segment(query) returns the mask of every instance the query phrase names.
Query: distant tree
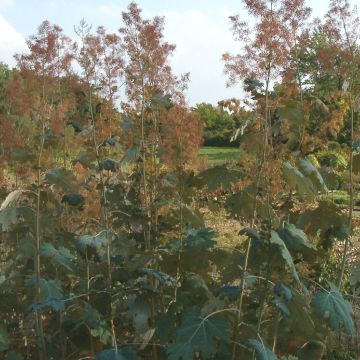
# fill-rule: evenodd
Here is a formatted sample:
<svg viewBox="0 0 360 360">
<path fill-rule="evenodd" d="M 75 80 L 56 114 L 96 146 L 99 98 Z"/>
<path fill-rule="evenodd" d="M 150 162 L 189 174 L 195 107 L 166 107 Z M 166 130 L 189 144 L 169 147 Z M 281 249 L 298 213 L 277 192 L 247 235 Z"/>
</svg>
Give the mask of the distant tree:
<svg viewBox="0 0 360 360">
<path fill-rule="evenodd" d="M 231 142 L 231 138 L 234 133 L 239 125 L 237 119 L 226 110 L 220 106 L 214 106 L 208 103 L 198 103 L 195 108 L 194 111 L 198 113 L 203 121 L 205 126 L 204 133 L 204 146 L 238 146 L 238 141 Z"/>
</svg>

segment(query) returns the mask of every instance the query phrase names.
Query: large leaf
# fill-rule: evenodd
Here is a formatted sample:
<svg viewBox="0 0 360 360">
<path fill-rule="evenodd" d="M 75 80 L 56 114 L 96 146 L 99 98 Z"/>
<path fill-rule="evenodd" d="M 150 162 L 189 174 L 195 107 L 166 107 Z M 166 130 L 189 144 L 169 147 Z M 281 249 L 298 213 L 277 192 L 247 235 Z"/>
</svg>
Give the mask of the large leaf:
<svg viewBox="0 0 360 360">
<path fill-rule="evenodd" d="M 286 246 L 291 253 L 300 253 L 307 254 L 315 249 L 315 246 L 308 241 L 307 235 L 303 231 L 292 224 L 286 224 L 284 228 L 277 231 L 279 235 L 283 240 Z"/>
<path fill-rule="evenodd" d="M 187 248 L 194 248 L 204 250 L 211 248 L 216 244 L 216 240 L 213 240 L 219 235 L 211 229 L 209 228 L 202 228 L 200 229 L 191 229 L 187 230 L 186 235 L 186 237 L 184 241 L 184 247 Z"/>
<path fill-rule="evenodd" d="M 306 159 L 299 159 L 298 162 L 299 170 L 306 176 L 310 179 L 317 190 L 323 193 L 327 193 L 328 189 L 321 175 L 314 165 L 308 160 Z"/>
<path fill-rule="evenodd" d="M 51 309 L 55 311 L 63 311 L 65 308 L 65 304 L 64 300 L 58 299 L 51 299 L 53 300 L 49 300 L 38 302 L 33 304 L 27 309 L 27 313 L 33 312 L 34 311 L 38 311 L 47 310 Z"/>
<path fill-rule="evenodd" d="M 86 254 L 87 252 L 87 256 L 99 256 L 101 257 L 105 252 L 105 248 L 108 243 L 108 240 L 105 231 L 104 231 L 94 236 L 92 235 L 82 235 L 76 243 L 76 246 L 77 250 L 81 252 L 82 254 Z"/>
<path fill-rule="evenodd" d="M 288 121 L 297 127 L 303 125 L 304 121 L 304 111 L 302 105 L 297 101 L 290 100 L 286 102 L 286 106 L 282 107 L 279 107 L 277 110 L 280 116 L 281 121 L 282 120 L 286 120 Z"/>
<path fill-rule="evenodd" d="M 342 173 L 326 167 L 322 167 L 324 168 L 319 169 L 319 171 L 326 185 L 329 190 L 339 190 L 343 181 L 342 178 Z"/>
<path fill-rule="evenodd" d="M 290 268 L 292 272 L 295 279 L 299 282 L 300 282 L 300 280 L 298 276 L 297 271 L 295 266 L 291 255 L 284 242 L 280 237 L 277 232 L 273 231 L 271 231 L 271 233 L 270 242 L 274 244 L 279 246 L 283 259 L 284 259 Z"/>
<path fill-rule="evenodd" d="M 71 126 L 72 126 L 75 132 L 75 133 L 79 133 L 83 131 L 84 129 L 83 125 L 77 120 L 72 119 L 67 121 L 66 125 Z"/>
<path fill-rule="evenodd" d="M 49 185 L 52 185 L 60 189 L 65 192 L 72 192 L 72 190 L 76 190 L 76 181 L 71 171 L 61 168 L 59 169 L 55 168 L 46 173 L 44 181 Z"/>
<path fill-rule="evenodd" d="M 110 349 L 104 350 L 96 354 L 95 359 L 96 360 L 135 360 L 139 359 L 135 350 L 131 347 L 125 347 L 123 348 L 118 348 L 117 351 L 114 349 Z"/>
<path fill-rule="evenodd" d="M 278 359 L 276 355 L 272 352 L 270 348 L 261 341 L 260 341 L 256 339 L 249 339 L 248 343 L 251 348 L 255 349 L 256 353 L 256 360 L 276 360 Z"/>
<path fill-rule="evenodd" d="M 72 261 L 73 257 L 69 250 L 67 248 L 63 247 L 59 247 L 59 249 L 56 249 L 52 244 L 48 243 L 43 243 L 40 248 L 41 256 L 42 256 L 66 268 L 67 270 L 72 271 Z"/>
<path fill-rule="evenodd" d="M 214 316 L 202 318 L 199 314 L 199 310 L 193 309 L 185 318 L 179 329 L 176 331 L 176 343 L 168 346 L 167 351 L 169 360 L 187 359 L 193 359 L 194 355 L 196 351 L 201 353 L 202 358 L 209 358 L 216 353 L 219 340 L 227 342 L 229 338 L 229 334 L 230 324 L 223 318 Z"/>
<path fill-rule="evenodd" d="M 140 272 L 147 275 L 152 277 L 156 279 L 159 283 L 160 284 L 165 286 L 174 287 L 176 286 L 176 279 L 169 275 L 165 273 L 154 269 L 145 268 L 140 271 Z"/>
<path fill-rule="evenodd" d="M 299 360 L 318 360 L 322 360 L 326 350 L 326 346 L 323 342 L 315 340 L 311 340 L 302 346 L 299 350 L 297 355 Z"/>
<path fill-rule="evenodd" d="M 359 174 L 360 172 L 360 154 L 357 154 L 353 155 L 353 169 L 352 169 L 354 174 Z"/>
<path fill-rule="evenodd" d="M 0 212 L 1 211 L 8 207 L 14 207 L 18 205 L 19 199 L 21 195 L 24 192 L 21 190 L 15 190 L 11 192 L 10 192 L 2 203 L 0 208 Z"/>
<path fill-rule="evenodd" d="M 343 298 L 342 294 L 341 294 L 336 286 L 330 283 L 330 291 L 326 292 L 322 291 L 317 293 L 312 302 L 313 307 L 316 313 L 322 318 L 326 319 L 331 327 L 334 331 L 339 331 L 342 324 L 347 333 L 351 334 L 351 335 L 355 333 L 355 329 L 352 317 L 352 311 L 351 304 Z"/>
<path fill-rule="evenodd" d="M 121 167 L 123 167 L 138 160 L 141 154 L 140 151 L 140 149 L 136 147 L 135 147 L 127 150 L 120 162 Z"/>
<path fill-rule="evenodd" d="M 73 194 L 66 194 L 63 196 L 61 201 L 70 205 L 71 206 L 79 206 L 80 210 L 85 199 L 83 195 L 76 193 Z"/>
<path fill-rule="evenodd" d="M 94 168 L 93 161 L 94 159 L 86 152 L 80 152 L 77 157 L 73 160 L 73 164 L 79 163 L 85 168 L 90 169 Z"/>
<path fill-rule="evenodd" d="M 116 172 L 118 168 L 118 163 L 115 161 L 111 159 L 105 159 L 99 163 L 99 170 L 104 170 L 114 172 Z"/>
<path fill-rule="evenodd" d="M 24 360 L 24 357 L 20 354 L 13 351 L 11 351 L 6 355 L 5 360 Z"/>
<path fill-rule="evenodd" d="M 213 191 L 220 187 L 225 190 L 229 189 L 231 184 L 239 180 L 241 175 L 240 171 L 228 169 L 225 165 L 220 166 L 216 166 L 208 169 L 202 172 L 196 176 L 195 184 L 199 187 L 207 186 L 208 190 Z"/>
<path fill-rule="evenodd" d="M 227 285 L 223 286 L 219 289 L 216 290 L 215 294 L 220 300 L 227 299 L 231 301 L 235 301 L 239 298 L 240 294 L 240 288 L 239 286 L 231 285 Z"/>
<path fill-rule="evenodd" d="M 34 219 L 34 212 L 30 207 L 26 206 L 22 206 L 16 207 L 19 203 L 20 197 L 23 192 L 22 190 L 15 190 L 8 194 L 4 201 L 2 203 L 0 209 L 0 224 L 2 231 L 6 232 L 10 230 L 13 225 L 17 224 L 20 218 L 25 219 L 28 223 L 32 223 Z"/>
<path fill-rule="evenodd" d="M 360 283 L 360 266 L 358 265 L 354 265 L 350 270 L 350 276 L 349 280 L 351 285 L 354 286 Z"/>
<path fill-rule="evenodd" d="M 43 278 L 40 278 L 40 298 L 45 301 L 48 300 L 57 299 L 61 299 L 63 296 L 61 286 L 57 281 L 53 280 L 47 280 Z M 28 276 L 25 281 L 25 284 L 30 287 L 34 288 L 35 287 L 36 281 L 35 276 Z"/>
<path fill-rule="evenodd" d="M 335 204 L 330 201 L 320 201 L 318 207 L 314 210 L 308 210 L 301 214 L 296 221 L 296 225 L 304 230 L 308 235 L 316 236 L 320 231 L 320 242 L 326 249 L 330 246 L 332 238 L 345 239 L 349 233 L 348 220 L 346 214 L 342 213 L 340 209 Z"/>
<path fill-rule="evenodd" d="M 255 213 L 258 218 L 265 219 L 269 219 L 270 216 L 275 227 L 277 225 L 278 219 L 272 207 L 265 202 L 260 195 L 256 196 L 257 191 L 255 187 L 249 186 L 243 190 L 228 197 L 226 201 L 225 206 L 228 210 L 232 216 L 244 218 L 248 220 L 252 219 Z M 256 213 L 254 212 L 256 208 Z"/>
<path fill-rule="evenodd" d="M 282 297 L 280 298 L 291 315 L 287 317 L 283 317 L 280 323 L 280 327 L 287 329 L 292 333 L 304 336 L 307 338 L 311 336 L 316 336 L 315 328 L 314 323 L 311 316 L 311 309 L 309 303 L 308 296 L 303 294 L 299 292 L 293 288 L 288 288 L 291 292 L 291 299 L 288 294 L 284 293 Z"/>
<path fill-rule="evenodd" d="M 17 224 L 20 219 L 24 219 L 27 220 L 27 223 L 32 223 L 34 219 L 34 214 L 33 210 L 29 207 L 7 207 L 0 211 L 0 223 L 2 230 L 2 231 L 6 232 L 10 230 L 11 229 L 13 225 Z"/>
<path fill-rule="evenodd" d="M 288 184 L 292 189 L 297 191 L 301 198 L 306 199 L 313 199 L 316 195 L 316 190 L 311 180 L 308 178 L 301 172 L 297 169 L 291 166 L 290 162 L 284 162 L 284 177 Z"/>
<path fill-rule="evenodd" d="M 36 156 L 32 153 L 31 149 L 27 147 L 22 147 L 24 148 L 19 148 L 12 151 L 10 157 L 11 161 L 20 163 L 33 162 L 36 158 Z"/>
<path fill-rule="evenodd" d="M 50 299 L 58 299 L 63 297 L 63 294 L 60 283 L 54 280 L 48 280 L 41 278 L 40 281 L 40 297 L 45 300 Z"/>
<path fill-rule="evenodd" d="M 182 203 L 181 214 L 183 221 L 183 225 L 186 227 L 196 228 L 200 228 L 205 226 L 204 221 L 201 214 L 197 209 L 193 209 L 190 207 Z M 167 224 L 178 224 L 178 221 L 180 217 L 180 210 L 178 206 L 174 208 L 173 206 L 170 213 L 166 220 Z"/>
<path fill-rule="evenodd" d="M 168 306 L 167 312 L 161 312 L 157 314 L 155 324 L 155 336 L 156 340 L 160 343 L 167 343 L 175 337 L 175 333 L 177 325 L 178 314 L 177 313 L 178 305 L 174 302 Z"/>
<path fill-rule="evenodd" d="M 155 108 L 155 109 L 163 107 L 167 109 L 168 110 L 173 106 L 171 96 L 170 94 L 165 94 L 165 95 L 161 92 L 157 92 L 152 96 L 151 103 L 151 108 Z"/>
<path fill-rule="evenodd" d="M 240 230 L 239 235 L 245 235 L 252 239 L 252 240 L 257 241 L 262 241 L 260 236 L 258 232 L 253 228 L 244 228 Z"/>
<path fill-rule="evenodd" d="M 314 104 L 316 108 L 317 109 L 321 112 L 325 114 L 329 114 L 330 112 L 329 107 L 319 98 L 315 96 L 311 96 L 311 100 L 312 99 Z"/>
<path fill-rule="evenodd" d="M 274 292 L 277 296 L 282 298 L 286 300 L 286 301 L 290 301 L 293 297 L 293 295 L 291 289 L 282 283 L 276 283 L 274 287 Z"/>
<path fill-rule="evenodd" d="M 145 333 L 149 330 L 149 319 L 151 315 L 151 309 L 148 301 L 143 298 L 139 296 L 134 295 L 130 295 L 127 300 L 126 309 L 127 307 L 126 316 L 131 319 L 134 325 L 136 332 L 141 335 Z"/>
<path fill-rule="evenodd" d="M 8 349 L 9 343 L 8 331 L 4 328 L 0 328 L 0 351 L 3 351 Z"/>
<path fill-rule="evenodd" d="M 99 341 L 103 344 L 108 344 L 112 338 L 112 334 L 109 325 L 98 310 L 87 303 L 84 304 L 83 312 L 81 315 L 81 319 L 82 323 L 85 323 L 90 330 L 92 336 L 97 337 Z"/>
</svg>

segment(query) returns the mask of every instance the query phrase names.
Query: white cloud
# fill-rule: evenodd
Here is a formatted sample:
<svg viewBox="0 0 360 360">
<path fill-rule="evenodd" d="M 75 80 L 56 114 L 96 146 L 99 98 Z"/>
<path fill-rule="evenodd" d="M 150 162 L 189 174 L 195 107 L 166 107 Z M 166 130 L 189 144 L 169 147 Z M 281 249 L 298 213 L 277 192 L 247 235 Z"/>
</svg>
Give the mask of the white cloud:
<svg viewBox="0 0 360 360">
<path fill-rule="evenodd" d="M 16 65 L 13 56 L 16 53 L 26 51 L 27 47 L 26 48 L 26 43 L 22 35 L 18 32 L 15 29 L 12 25 L 8 23 L 4 17 L 0 13 L 0 34 L 2 35 L 0 38 L 0 61 L 12 66 Z"/>
<path fill-rule="evenodd" d="M 0 8 L 1 10 L 7 8 L 12 7 L 14 4 L 14 0 L 0 0 Z"/>
<path fill-rule="evenodd" d="M 240 87 L 230 88 L 226 88 L 226 77 L 223 72 L 224 65 L 221 59 L 222 54 L 228 51 L 235 51 L 239 46 L 233 39 L 229 29 L 228 16 L 231 13 L 224 9 L 209 13 L 192 10 L 181 12 L 166 12 L 161 15 L 165 15 L 165 39 L 171 43 L 176 44 L 176 50 L 173 58 L 171 62 L 175 73 L 191 72 L 188 94 L 192 105 L 203 101 L 215 104 L 220 100 L 225 98 L 241 96 L 241 92 Z"/>
</svg>

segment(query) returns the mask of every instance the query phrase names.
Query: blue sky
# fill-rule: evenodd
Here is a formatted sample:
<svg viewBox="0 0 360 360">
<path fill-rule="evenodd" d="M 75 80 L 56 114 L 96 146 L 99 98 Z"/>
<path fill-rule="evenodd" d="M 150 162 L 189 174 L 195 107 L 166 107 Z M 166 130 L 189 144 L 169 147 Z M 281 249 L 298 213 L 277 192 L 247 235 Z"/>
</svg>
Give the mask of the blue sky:
<svg viewBox="0 0 360 360">
<path fill-rule="evenodd" d="M 226 88 L 226 77 L 223 73 L 223 65 L 220 59 L 222 53 L 228 51 L 234 53 L 238 51 L 239 45 L 233 40 L 229 27 L 228 16 L 242 12 L 241 0 L 140 0 L 135 2 L 143 9 L 144 17 L 151 17 L 157 15 L 165 16 L 165 37 L 168 42 L 174 43 L 177 47 L 171 63 L 176 74 L 190 72 L 191 80 L 187 94 L 188 101 L 192 105 L 203 101 L 215 104 L 222 99 L 241 96 L 241 86 Z M 25 40 L 28 36 L 36 32 L 37 26 L 46 19 L 61 26 L 67 35 L 74 37 L 73 26 L 78 24 L 82 18 L 94 26 L 103 25 L 110 31 L 116 31 L 121 25 L 121 11 L 125 10 L 130 1 L 118 0 L 0 0 L 0 60 L 13 66 L 14 62 L 12 56 L 15 52 L 21 52 L 26 49 Z M 308 5 L 313 7 L 315 16 L 319 16 L 326 12 L 329 0 L 308 0 Z M 351 2 L 360 4 L 360 0 L 354 0 Z"/>
</svg>

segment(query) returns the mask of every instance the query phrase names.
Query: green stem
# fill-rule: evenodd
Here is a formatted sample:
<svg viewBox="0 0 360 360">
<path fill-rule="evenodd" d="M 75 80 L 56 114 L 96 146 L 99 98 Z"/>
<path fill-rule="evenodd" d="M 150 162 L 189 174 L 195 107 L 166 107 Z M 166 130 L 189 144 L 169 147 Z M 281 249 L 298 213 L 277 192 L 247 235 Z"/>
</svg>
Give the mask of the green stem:
<svg viewBox="0 0 360 360">
<path fill-rule="evenodd" d="M 354 105 L 352 95 L 353 87 L 353 83 L 356 76 L 356 72 L 357 66 L 353 47 L 351 43 L 345 19 L 344 20 L 344 15 L 341 11 L 341 18 L 343 27 L 345 34 L 347 44 L 351 57 L 351 68 L 350 83 L 348 91 L 349 93 L 350 119 L 351 123 L 350 146 L 350 155 L 349 178 L 349 198 L 350 196 L 349 205 L 349 234 L 346 239 L 345 242 L 340 270 L 339 277 L 337 285 L 339 290 L 341 290 L 342 283 L 346 266 L 346 262 L 352 233 L 352 222 L 354 203 L 354 192 L 353 169 L 353 153 L 354 131 Z"/>
<path fill-rule="evenodd" d="M 40 226 L 41 208 L 40 210 L 41 202 L 40 204 L 41 196 L 41 164 L 44 142 L 45 124 L 43 119 L 42 122 L 42 129 L 40 145 L 37 164 L 37 186 L 36 209 L 36 236 L 35 259 L 35 301 L 37 302 L 41 300 L 41 260 L 40 256 L 41 242 L 41 231 Z M 36 310 L 36 324 L 39 343 L 39 359 L 42 360 L 47 358 L 45 341 L 41 313 Z"/>
</svg>

